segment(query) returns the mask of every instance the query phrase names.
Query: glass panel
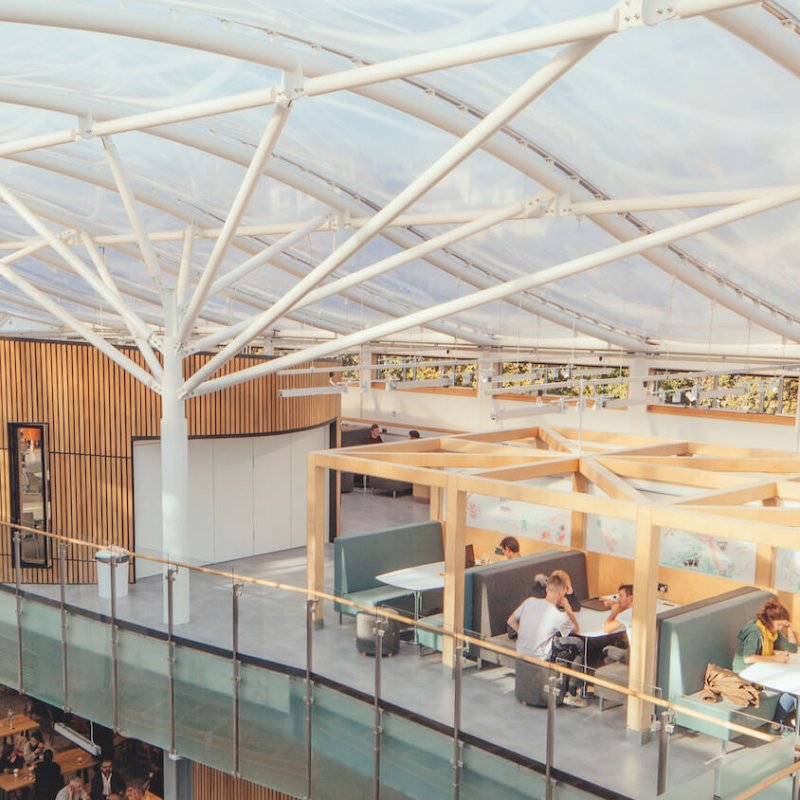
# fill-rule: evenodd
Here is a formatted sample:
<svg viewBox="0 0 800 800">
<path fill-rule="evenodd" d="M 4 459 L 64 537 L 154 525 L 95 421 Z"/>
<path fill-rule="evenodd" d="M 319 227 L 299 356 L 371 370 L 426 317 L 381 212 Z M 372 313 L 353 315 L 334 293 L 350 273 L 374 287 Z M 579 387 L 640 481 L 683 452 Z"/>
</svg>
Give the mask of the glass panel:
<svg viewBox="0 0 800 800">
<path fill-rule="evenodd" d="M 304 796 L 306 787 L 305 712 L 305 680 L 243 663 L 240 674 L 240 772 L 246 779 L 267 785 L 294 796 Z"/>
<path fill-rule="evenodd" d="M 762 743 L 756 740 L 749 742 L 751 746 L 742 747 L 724 756 L 719 767 L 719 775 L 718 796 L 724 800 L 734 797 L 757 784 L 762 780 L 790 765 L 794 759 L 794 734 L 788 734 L 771 743 Z M 789 795 L 781 793 L 782 787 L 774 786 L 775 797 L 784 797 L 788 799 Z M 748 724 L 743 715 L 733 721 L 741 724 Z"/>
<path fill-rule="evenodd" d="M 119 726 L 124 735 L 145 740 L 164 749 L 169 749 L 169 690 L 168 667 L 169 650 L 167 642 L 120 629 L 118 633 L 119 683 Z"/>
<path fill-rule="evenodd" d="M 489 797 L 499 797 L 510 800 L 525 800 L 536 797 L 545 797 L 545 783 L 543 775 L 488 753 L 476 747 L 464 745 L 462 749 L 462 757 L 463 767 L 460 773 L 460 792 L 459 797 L 463 800 L 478 800 Z M 569 794 L 569 787 L 559 787 L 558 798 L 576 798 L 590 795 Z"/>
<path fill-rule="evenodd" d="M 314 703 L 312 707 L 312 742 L 313 750 L 312 773 L 312 796 L 316 798 L 347 798 L 371 797 L 374 777 L 374 711 L 370 704 L 318 685 L 314 691 Z"/>
<path fill-rule="evenodd" d="M 715 775 L 714 771 L 708 771 L 691 780 L 684 782 L 677 786 L 668 787 L 664 793 L 658 796 L 659 800 L 686 800 L 689 798 L 710 798 L 714 797 L 715 791 Z"/>
<path fill-rule="evenodd" d="M 0 591 L 0 683 L 15 689 L 19 689 L 18 662 L 18 633 L 16 611 L 16 595 L 10 592 Z"/>
<path fill-rule="evenodd" d="M 23 680 L 25 691 L 36 697 L 58 706 L 64 706 L 62 666 L 61 617 L 60 609 L 23 597 L 22 604 Z"/>
<path fill-rule="evenodd" d="M 111 663 L 111 627 L 106 623 L 84 617 L 70 615 L 67 635 L 68 649 L 67 653 L 68 665 L 69 704 L 78 713 L 110 727 L 113 725 L 112 670 Z"/>
<path fill-rule="evenodd" d="M 382 785 L 400 792 L 406 797 L 424 800 L 435 797 L 449 797 L 452 792 L 452 738 L 421 726 L 396 714 L 385 712 L 383 716 L 383 731 L 380 772 Z"/>
<path fill-rule="evenodd" d="M 175 700 L 176 746 L 177 751 L 188 758 L 229 773 L 233 770 L 232 748 L 233 736 L 232 693 L 232 660 L 177 645 L 175 649 Z"/>
</svg>

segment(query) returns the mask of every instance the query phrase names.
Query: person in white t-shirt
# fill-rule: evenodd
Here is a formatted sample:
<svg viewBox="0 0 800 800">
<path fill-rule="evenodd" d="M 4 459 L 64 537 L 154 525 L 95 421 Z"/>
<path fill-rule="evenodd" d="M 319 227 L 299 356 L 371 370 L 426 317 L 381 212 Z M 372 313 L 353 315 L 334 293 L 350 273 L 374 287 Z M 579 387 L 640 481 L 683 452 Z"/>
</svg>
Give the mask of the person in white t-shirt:
<svg viewBox="0 0 800 800">
<path fill-rule="evenodd" d="M 518 632 L 517 651 L 521 654 L 547 661 L 565 662 L 574 669 L 580 670 L 582 665 L 583 641 L 578 637 L 569 635 L 579 632 L 579 626 L 566 598 L 566 584 L 561 576 L 554 574 L 547 579 L 545 599 L 531 597 L 527 599 L 508 617 L 508 625 Z M 563 702 L 567 705 L 584 708 L 588 704 L 580 695 L 580 683 L 578 679 L 570 678 Z"/>
<path fill-rule="evenodd" d="M 633 584 L 623 584 L 618 587 L 617 599 L 606 602 L 611 612 L 603 625 L 605 633 L 627 632 L 628 648 L 619 647 L 614 645 L 610 645 L 604 649 L 607 663 L 613 661 L 628 663 L 631 637 L 633 594 Z"/>
</svg>

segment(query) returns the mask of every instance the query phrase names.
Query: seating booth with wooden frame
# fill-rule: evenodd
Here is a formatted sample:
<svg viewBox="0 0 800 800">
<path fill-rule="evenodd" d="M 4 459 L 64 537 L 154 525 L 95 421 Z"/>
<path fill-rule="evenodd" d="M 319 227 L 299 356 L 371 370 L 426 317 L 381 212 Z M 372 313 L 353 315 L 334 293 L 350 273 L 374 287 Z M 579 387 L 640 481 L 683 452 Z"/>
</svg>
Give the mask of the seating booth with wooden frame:
<svg viewBox="0 0 800 800">
<path fill-rule="evenodd" d="M 800 502 L 800 454 L 567 428 L 539 426 L 486 433 L 453 435 L 313 453 L 309 458 L 308 515 L 308 582 L 311 589 L 321 591 L 324 585 L 325 491 L 329 470 L 349 471 L 427 486 L 430 491 L 430 518 L 443 522 L 445 558 L 444 629 L 458 634 L 464 632 L 465 544 L 473 544 L 476 554 L 491 553 L 501 537 L 512 532 L 519 538 L 523 555 L 555 547 L 585 551 L 590 591 L 594 596 L 614 592 L 622 582 L 636 585 L 633 624 L 637 632 L 631 646 L 629 687 L 645 690 L 656 685 L 656 605 L 660 583 L 669 587 L 668 599 L 684 605 L 747 585 L 774 592 L 797 618 L 800 587 L 793 584 L 793 563 L 800 509 L 782 504 Z M 630 699 L 627 714 L 628 728 L 642 733 L 650 727 L 651 708 L 642 700 Z M 545 509 L 555 522 L 535 526 L 518 517 L 527 510 Z M 451 664 L 454 656 L 453 638 L 446 637 L 442 659 Z M 682 541 L 696 542 L 695 550 L 679 551 Z M 661 546 L 679 548 L 665 558 Z M 517 529 L 508 527 L 516 512 Z"/>
</svg>

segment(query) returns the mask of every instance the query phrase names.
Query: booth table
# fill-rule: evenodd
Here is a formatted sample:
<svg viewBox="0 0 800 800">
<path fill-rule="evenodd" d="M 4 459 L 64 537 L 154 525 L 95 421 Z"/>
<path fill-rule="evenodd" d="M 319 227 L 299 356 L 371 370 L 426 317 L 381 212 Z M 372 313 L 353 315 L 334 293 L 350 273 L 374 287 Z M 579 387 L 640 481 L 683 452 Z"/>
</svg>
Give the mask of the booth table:
<svg viewBox="0 0 800 800">
<path fill-rule="evenodd" d="M 738 674 L 743 678 L 776 691 L 793 695 L 798 703 L 800 692 L 800 652 L 791 654 L 787 663 L 759 661 L 749 665 Z M 798 789 L 800 789 L 800 778 L 796 771 L 793 776 L 792 793 L 792 798 L 798 798 Z M 800 713 L 795 708 L 795 734 L 800 736 Z"/>
<path fill-rule="evenodd" d="M 444 577 L 445 561 L 439 561 L 400 569 L 376 575 L 376 579 L 388 585 L 407 590 L 414 595 L 414 619 L 419 621 L 422 611 L 422 593 L 429 590 L 442 589 L 444 585 Z M 414 636 L 414 643 L 418 642 L 417 630 L 415 627 Z"/>
<path fill-rule="evenodd" d="M 3 715 L 0 719 L 0 735 L 4 740 L 19 733 L 25 733 L 40 728 L 39 724 L 24 714 L 13 714 L 12 723 L 10 726 L 7 716 Z"/>
</svg>

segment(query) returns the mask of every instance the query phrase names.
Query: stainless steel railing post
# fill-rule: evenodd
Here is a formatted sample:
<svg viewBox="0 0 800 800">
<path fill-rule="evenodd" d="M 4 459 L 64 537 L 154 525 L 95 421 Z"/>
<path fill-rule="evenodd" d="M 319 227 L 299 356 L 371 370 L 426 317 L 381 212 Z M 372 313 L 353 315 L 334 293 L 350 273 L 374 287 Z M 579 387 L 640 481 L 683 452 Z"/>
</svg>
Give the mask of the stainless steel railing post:
<svg viewBox="0 0 800 800">
<path fill-rule="evenodd" d="M 554 750 L 554 741 L 556 708 L 558 692 L 557 687 L 559 680 L 559 676 L 553 674 L 548 680 L 546 747 L 545 774 L 545 800 L 553 800 L 554 790 L 554 786 L 551 773 L 552 769 Z"/>
<path fill-rule="evenodd" d="M 17 635 L 18 681 L 18 687 L 20 694 L 24 693 L 23 666 L 23 643 L 22 620 L 21 572 L 21 533 L 17 528 L 14 532 L 15 579 L 16 609 Z"/>
<path fill-rule="evenodd" d="M 68 651 L 68 644 L 67 640 L 68 632 L 68 615 L 66 609 L 66 566 L 67 544 L 59 541 L 60 602 L 61 618 L 62 675 L 63 709 L 70 712 L 69 699 Z"/>
<path fill-rule="evenodd" d="M 167 570 L 164 577 L 167 583 L 167 608 L 168 630 L 168 702 L 169 724 L 169 753 L 174 756 L 176 752 L 175 707 L 175 654 L 174 631 L 174 578 L 178 568 L 168 564 Z"/>
<path fill-rule="evenodd" d="M 382 728 L 382 711 L 380 706 L 381 688 L 382 655 L 383 641 L 385 634 L 385 620 L 376 614 L 374 621 L 375 648 L 374 699 L 373 746 L 373 800 L 380 800 L 380 763 Z"/>
<path fill-rule="evenodd" d="M 664 710 L 659 717 L 659 739 L 658 756 L 657 779 L 657 795 L 661 795 L 666 791 L 669 748 L 669 738 L 674 729 L 674 716 L 673 712 L 669 710 Z"/>
<path fill-rule="evenodd" d="M 306 604 L 306 674 L 305 678 L 306 684 L 305 704 L 306 708 L 306 800 L 311 800 L 312 796 L 312 715 L 313 693 L 312 673 L 313 659 L 313 640 L 314 620 L 318 601 L 312 598 L 308 598 Z"/>
<path fill-rule="evenodd" d="M 453 734 L 452 779 L 452 800 L 458 800 L 460 792 L 460 779 L 461 769 L 463 765 L 460 736 L 461 712 L 461 701 L 463 643 L 460 639 L 454 642 L 454 665 L 453 669 L 454 687 Z"/>
<path fill-rule="evenodd" d="M 110 588 L 111 596 L 110 600 L 111 610 L 111 686 L 113 702 L 113 720 L 112 727 L 115 733 L 119 731 L 119 681 L 116 613 L 116 568 L 117 558 L 113 546 L 110 550 Z"/>
<path fill-rule="evenodd" d="M 232 737 L 233 777 L 240 777 L 240 731 L 239 708 L 240 664 L 238 657 L 239 646 L 239 601 L 243 591 L 243 583 L 234 583 L 232 589 L 232 700 L 233 706 L 232 711 L 233 715 L 232 722 Z"/>
</svg>

